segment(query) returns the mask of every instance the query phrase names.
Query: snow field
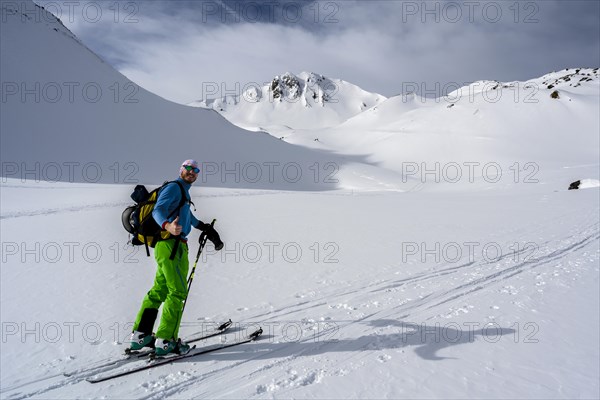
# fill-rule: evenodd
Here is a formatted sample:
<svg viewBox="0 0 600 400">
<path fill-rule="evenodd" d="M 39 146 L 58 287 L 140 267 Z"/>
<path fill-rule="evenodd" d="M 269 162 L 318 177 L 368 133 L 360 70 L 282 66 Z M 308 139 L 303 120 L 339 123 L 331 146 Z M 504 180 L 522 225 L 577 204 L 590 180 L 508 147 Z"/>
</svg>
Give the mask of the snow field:
<svg viewBox="0 0 600 400">
<path fill-rule="evenodd" d="M 182 335 L 193 334 L 229 317 L 237 323 L 230 334 L 236 338 L 260 324 L 265 330 L 264 338 L 253 344 L 98 385 L 81 381 L 86 375 L 63 377 L 60 372 L 74 371 L 117 356 L 122 350 L 126 329 L 152 279 L 154 266 L 145 254 L 124 252 L 114 261 L 113 242 L 124 243 L 127 235 L 118 224 L 122 187 L 105 186 L 107 206 L 87 209 L 61 209 L 46 213 L 28 208 L 2 218 L 2 236 L 18 246 L 6 258 L 2 272 L 2 310 L 4 333 L 2 375 L 3 397 L 134 397 L 138 398 L 183 397 L 428 397 L 482 397 L 491 393 L 511 397 L 593 397 L 597 390 L 597 331 L 588 328 L 598 322 L 598 194 L 597 189 L 549 192 L 537 185 L 537 193 L 411 193 L 403 194 L 335 192 L 327 194 L 228 190 L 195 187 L 193 191 L 200 218 L 206 213 L 214 218 L 227 246 L 217 255 L 209 248 L 198 268 L 182 326 Z M 41 250 L 48 243 L 95 243 L 108 255 L 97 262 L 74 253 L 73 263 L 64 255 L 56 263 L 49 252 L 36 263 L 29 238 L 29 227 L 34 226 Z M 96 185 L 53 184 L 59 188 L 48 195 L 86 198 Z M 42 190 L 11 185 L 2 187 L 2 196 Z M 67 334 L 68 322 L 76 322 L 72 342 Z M 35 343 L 35 325 L 40 322 L 40 343 Z M 52 327 L 62 326 L 62 336 L 56 339 Z M 7 333 L 11 322 L 17 323 L 18 333 Z M 36 359 L 16 356 L 27 349 Z M 93 232 L 80 224 L 81 219 L 91 222 Z M 197 243 L 191 244 L 190 257 L 194 257 Z M 461 257 L 449 251 L 463 247 Z M 298 247 L 304 256 L 295 257 Z M 328 242 L 338 247 L 324 248 Z"/>
</svg>

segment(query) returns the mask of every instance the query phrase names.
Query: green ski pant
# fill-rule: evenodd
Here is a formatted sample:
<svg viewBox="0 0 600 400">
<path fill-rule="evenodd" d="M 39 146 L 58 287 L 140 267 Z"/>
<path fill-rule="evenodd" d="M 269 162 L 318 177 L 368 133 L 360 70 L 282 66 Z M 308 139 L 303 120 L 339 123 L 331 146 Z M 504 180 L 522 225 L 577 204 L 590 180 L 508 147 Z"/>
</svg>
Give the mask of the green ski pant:
<svg viewBox="0 0 600 400">
<path fill-rule="evenodd" d="M 133 328 L 137 331 L 145 309 L 157 309 L 163 304 L 162 314 L 156 336 L 163 339 L 178 339 L 178 334 L 183 304 L 187 295 L 187 277 L 189 265 L 187 244 L 180 242 L 174 260 L 169 259 L 175 242 L 174 238 L 157 242 L 154 251 L 157 267 L 156 275 L 153 286 L 144 298 Z"/>
</svg>

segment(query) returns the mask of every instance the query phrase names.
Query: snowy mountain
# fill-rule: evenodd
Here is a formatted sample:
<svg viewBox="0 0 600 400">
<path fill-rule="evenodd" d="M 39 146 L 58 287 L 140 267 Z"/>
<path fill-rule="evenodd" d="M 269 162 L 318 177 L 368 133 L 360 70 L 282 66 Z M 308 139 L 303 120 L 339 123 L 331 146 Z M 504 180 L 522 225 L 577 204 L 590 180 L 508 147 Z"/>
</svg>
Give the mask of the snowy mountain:
<svg viewBox="0 0 600 400">
<path fill-rule="evenodd" d="M 386 99 L 365 110 L 348 100 L 342 119 L 314 88 L 315 104 L 303 78 L 278 80 L 274 86 L 284 96 L 298 96 L 298 103 L 266 102 L 256 118 L 270 123 L 279 107 L 299 116 L 297 122 L 320 129 L 288 129 L 283 140 L 235 127 L 216 112 L 172 104 L 135 85 L 83 46 L 60 22 L 28 1 L 2 3 L 0 75 L 2 79 L 0 213 L 1 258 L 0 279 L 0 395 L 3 399 L 162 398 L 313 398 L 317 399 L 400 398 L 600 398 L 600 202 L 598 69 L 568 69 L 522 83 L 476 82 L 437 100 L 407 94 Z M 205 221 L 214 218 L 226 248 L 217 253 L 209 243 L 199 260 L 180 329 L 183 338 L 198 338 L 229 318 L 235 323 L 226 335 L 196 342 L 198 352 L 235 342 L 261 326 L 265 332 L 258 341 L 197 356 L 107 382 L 92 384 L 86 380 L 149 363 L 144 359 L 122 359 L 136 311 L 154 279 L 155 263 L 140 247 L 131 247 L 120 220 L 135 182 L 160 183 L 175 176 L 180 160 L 197 157 L 204 171 L 191 191 L 197 209 L 194 214 Z M 196 230 L 189 240 L 190 262 L 198 249 Z M 340 125 L 324 128 L 323 122 L 339 118 Z M 580 190 L 566 190 L 575 180 L 581 180 Z"/>
<path fill-rule="evenodd" d="M 506 174 L 516 164 L 536 163 L 542 173 L 569 165 L 596 165 L 600 156 L 600 113 L 600 80 L 598 68 L 578 68 L 560 71 L 524 82 L 503 83 L 495 81 L 479 81 L 438 98 L 423 98 L 414 94 L 395 96 L 333 128 L 314 130 L 290 130 L 284 137 L 285 141 L 311 148 L 335 151 L 350 155 L 367 154 L 367 161 L 385 168 L 406 175 L 408 164 L 426 162 L 429 169 L 437 164 L 478 162 L 482 164 L 497 163 Z M 480 169 L 476 174 L 482 176 Z"/>
<path fill-rule="evenodd" d="M 336 114 L 337 118 L 325 118 L 329 104 L 316 94 L 323 91 L 311 91 L 307 83 L 320 80 L 314 74 L 300 73 L 300 79 L 289 73 L 256 91 L 245 93 L 242 100 L 236 97 L 196 104 L 215 109 L 233 123 L 251 130 L 266 131 L 288 143 L 364 159 L 367 163 L 383 168 L 392 174 L 383 180 L 398 183 L 397 173 L 403 183 L 409 183 L 429 168 L 442 168 L 450 163 L 459 163 L 461 176 L 466 171 L 465 164 L 478 163 L 478 168 L 469 171 L 479 178 L 486 174 L 482 166 L 491 165 L 506 175 L 511 169 L 534 165 L 538 176 L 565 163 L 576 165 L 594 165 L 600 156 L 600 115 L 600 81 L 598 68 L 570 68 L 525 81 L 506 82 L 492 81 L 477 81 L 437 98 L 425 98 L 410 92 L 387 99 L 376 97 L 362 101 L 365 92 L 346 82 L 338 81 L 341 102 L 332 106 L 346 105 L 347 110 L 353 109 L 348 104 L 371 104 L 353 115 L 349 112 Z M 402 185 L 402 189 L 422 187 L 413 185 Z M 414 163 L 423 164 L 414 172 Z M 281 98 L 292 98 L 292 103 Z M 347 182 L 346 187 L 357 187 Z"/>
<path fill-rule="evenodd" d="M 53 15 L 30 2 L 2 3 L 1 45 L 2 49 L 1 70 L 3 97 L 0 119 L 1 139 L 2 177 L 56 181 L 106 183 L 126 183 L 145 182 L 157 184 L 173 177 L 181 161 L 190 158 L 198 159 L 204 166 L 200 181 L 204 185 L 222 187 L 249 187 L 257 189 L 325 190 L 337 187 L 343 179 L 343 166 L 356 160 L 291 145 L 263 133 L 249 132 L 232 125 L 215 111 L 188 107 L 169 102 L 143 89 L 112 68 L 87 48 Z M 320 175 L 326 174 L 325 166 L 334 164 L 337 178 L 324 181 Z M 376 168 L 364 165 L 376 175 Z"/>
<path fill-rule="evenodd" d="M 189 104 L 193 106 L 214 109 L 237 126 L 252 130 L 264 130 L 274 134 L 278 132 L 285 132 L 290 129 L 314 129 L 335 126 L 360 113 L 384 101 L 385 97 L 375 93 L 370 93 L 348 82 L 338 79 L 331 79 L 315 73 L 303 72 L 297 75 L 287 72 L 283 75 L 274 77 L 270 83 L 260 87 L 250 85 L 240 96 L 227 96 L 217 99 L 208 99 Z"/>
</svg>

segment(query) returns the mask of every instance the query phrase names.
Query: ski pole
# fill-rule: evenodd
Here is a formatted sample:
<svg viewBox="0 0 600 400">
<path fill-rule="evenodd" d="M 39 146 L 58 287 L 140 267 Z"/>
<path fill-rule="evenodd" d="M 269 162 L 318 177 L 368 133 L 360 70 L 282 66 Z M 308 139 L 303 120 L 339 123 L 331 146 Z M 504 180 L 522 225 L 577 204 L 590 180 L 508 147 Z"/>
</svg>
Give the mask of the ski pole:
<svg viewBox="0 0 600 400">
<path fill-rule="evenodd" d="M 187 290 L 186 297 L 184 301 L 180 317 L 180 321 L 181 320 L 189 295 L 196 268 L 198 262 L 203 249 L 206 243 L 208 238 L 206 233 L 202 232 L 200 236 L 199 241 L 200 245 L 198 251 L 192 270 L 188 279 L 187 286 Z M 214 218 L 210 225 L 212 228 L 217 220 Z"/>
</svg>

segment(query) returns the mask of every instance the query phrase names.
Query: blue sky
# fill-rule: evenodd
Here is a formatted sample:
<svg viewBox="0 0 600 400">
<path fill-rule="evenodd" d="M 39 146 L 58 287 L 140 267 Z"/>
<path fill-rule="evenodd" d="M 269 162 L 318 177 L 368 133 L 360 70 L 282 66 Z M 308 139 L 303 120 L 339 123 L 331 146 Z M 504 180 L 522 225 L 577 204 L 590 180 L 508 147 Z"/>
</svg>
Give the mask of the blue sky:
<svg viewBox="0 0 600 400">
<path fill-rule="evenodd" d="M 240 92 L 245 87 L 268 82 L 275 76 L 288 72 L 310 71 L 352 82 L 366 90 L 390 96 L 418 87 L 421 94 L 444 96 L 444 89 L 483 79 L 504 81 L 527 80 L 557 70 L 573 67 L 600 67 L 600 1 L 302 1 L 282 0 L 260 1 L 38 1 L 61 19 L 86 45 L 139 85 L 168 99 L 181 103 Z M 214 94 L 215 85 L 221 89 Z"/>
</svg>

